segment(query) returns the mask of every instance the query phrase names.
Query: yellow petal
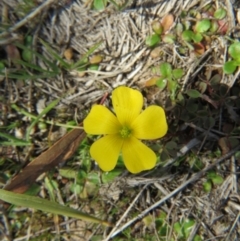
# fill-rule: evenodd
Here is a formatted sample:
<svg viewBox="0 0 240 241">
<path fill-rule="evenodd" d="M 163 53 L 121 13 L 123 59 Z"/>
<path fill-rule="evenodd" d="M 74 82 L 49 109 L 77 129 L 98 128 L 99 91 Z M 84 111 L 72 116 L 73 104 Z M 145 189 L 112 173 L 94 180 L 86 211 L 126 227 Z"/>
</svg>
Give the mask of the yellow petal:
<svg viewBox="0 0 240 241">
<path fill-rule="evenodd" d="M 123 144 L 122 151 L 123 158 L 125 165 L 127 168 L 131 173 L 138 173 L 142 171 L 152 169 L 156 164 L 156 156 L 154 152 L 144 144 L 140 141 L 134 137 L 131 137 L 127 139 L 126 138 Z"/>
<path fill-rule="evenodd" d="M 167 133 L 168 127 L 164 110 L 161 107 L 153 105 L 145 109 L 135 120 L 132 124 L 131 129 L 132 127 L 133 134 L 136 138 L 141 139 L 145 139 L 145 140 L 161 138 L 162 137 Z"/>
<path fill-rule="evenodd" d="M 142 94 L 138 91 L 124 86 L 120 86 L 113 91 L 112 96 L 112 101 L 114 109 L 120 123 L 127 126 L 131 124 L 131 123 L 140 113 L 142 109 L 143 105 L 143 98 Z"/>
<path fill-rule="evenodd" d="M 103 137 L 94 142 L 90 149 L 90 153 L 92 157 L 98 164 L 100 168 L 104 171 L 110 171 L 115 167 L 122 147 L 123 139 L 118 135 L 107 135 Z"/>
<path fill-rule="evenodd" d="M 83 126 L 86 133 L 95 135 L 108 134 L 114 134 L 118 133 L 121 127 L 119 122 L 114 114 L 109 110 L 105 107 L 101 105 L 94 105 L 91 110 L 87 117 L 84 119 Z"/>
</svg>

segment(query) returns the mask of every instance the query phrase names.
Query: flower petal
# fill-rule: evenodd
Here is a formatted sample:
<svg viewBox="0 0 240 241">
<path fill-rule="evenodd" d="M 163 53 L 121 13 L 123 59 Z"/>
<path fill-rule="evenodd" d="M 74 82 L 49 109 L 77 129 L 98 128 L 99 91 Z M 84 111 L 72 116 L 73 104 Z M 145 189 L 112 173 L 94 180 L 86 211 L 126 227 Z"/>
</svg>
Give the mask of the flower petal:
<svg viewBox="0 0 240 241">
<path fill-rule="evenodd" d="M 124 141 L 122 149 L 122 153 L 124 162 L 128 170 L 132 173 L 138 173 L 142 171 L 152 169 L 156 164 L 156 155 L 153 151 L 140 141 L 134 137 L 130 137 Z"/>
<path fill-rule="evenodd" d="M 161 138 L 162 137 L 167 133 L 168 127 L 164 110 L 161 107 L 153 105 L 147 108 L 136 118 L 131 127 L 133 131 L 133 134 L 136 138 L 141 139 L 145 139 L 145 140 Z"/>
<path fill-rule="evenodd" d="M 118 135 L 107 135 L 94 142 L 93 144 L 90 148 L 90 153 L 92 157 L 98 164 L 100 168 L 104 171 L 110 171 L 115 167 L 122 147 L 123 139 Z"/>
<path fill-rule="evenodd" d="M 95 135 L 106 134 L 114 134 L 118 133 L 121 127 L 119 122 L 114 114 L 104 106 L 100 105 L 94 105 L 91 110 L 87 117 L 84 119 L 83 126 L 86 133 Z"/>
<path fill-rule="evenodd" d="M 112 96 L 112 101 L 114 109 L 115 112 L 119 121 L 122 125 L 129 125 L 140 113 L 142 109 L 143 105 L 143 98 L 142 93 L 138 91 L 124 86 L 120 86 L 113 91 Z"/>
</svg>

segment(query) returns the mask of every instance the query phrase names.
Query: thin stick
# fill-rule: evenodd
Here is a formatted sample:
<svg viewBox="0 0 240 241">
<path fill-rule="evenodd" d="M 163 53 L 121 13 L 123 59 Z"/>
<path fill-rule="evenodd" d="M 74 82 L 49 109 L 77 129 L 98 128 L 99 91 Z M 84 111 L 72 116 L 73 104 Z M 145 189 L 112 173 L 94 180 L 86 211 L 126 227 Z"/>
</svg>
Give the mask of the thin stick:
<svg viewBox="0 0 240 241">
<path fill-rule="evenodd" d="M 129 221 L 111 235 L 110 238 L 112 238 L 122 231 L 128 227 L 133 223 L 138 220 L 141 219 L 147 214 L 151 211 L 165 202 L 174 196 L 185 188 L 190 184 L 196 181 L 208 171 L 210 170 L 217 165 L 234 154 L 236 151 L 240 149 L 240 146 L 238 146 L 225 155 L 218 159 L 213 163 L 206 167 L 205 168 L 194 175 L 188 180 L 170 193 L 166 196 L 157 202 L 155 203 L 147 209 L 145 210 L 136 217 Z"/>
<path fill-rule="evenodd" d="M 114 236 L 112 235 L 116 229 L 117 229 L 124 218 L 125 218 L 132 208 L 141 195 L 144 190 L 145 190 L 148 185 L 147 183 L 141 190 L 129 206 L 125 212 L 116 224 L 115 226 L 112 230 L 108 236 L 104 241 L 107 241 L 112 237 Z"/>
</svg>

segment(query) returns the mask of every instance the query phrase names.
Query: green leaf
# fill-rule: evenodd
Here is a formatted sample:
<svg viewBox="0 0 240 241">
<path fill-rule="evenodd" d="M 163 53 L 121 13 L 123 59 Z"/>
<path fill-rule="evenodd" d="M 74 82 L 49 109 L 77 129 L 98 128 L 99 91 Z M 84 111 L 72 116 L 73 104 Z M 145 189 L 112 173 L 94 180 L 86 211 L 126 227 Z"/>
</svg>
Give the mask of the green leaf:
<svg viewBox="0 0 240 241">
<path fill-rule="evenodd" d="M 225 74 L 230 74 L 234 73 L 237 67 L 236 61 L 232 60 L 233 61 L 227 61 L 223 66 L 223 70 Z"/>
<path fill-rule="evenodd" d="M 223 183 L 224 180 L 223 179 L 220 175 L 215 175 L 215 176 L 211 178 L 213 179 L 211 179 L 213 183 L 217 185 L 218 183 L 218 185 Z"/>
<path fill-rule="evenodd" d="M 194 89 L 190 89 L 186 91 L 186 93 L 189 97 L 193 98 L 197 98 L 201 97 L 201 93 L 198 91 Z"/>
<path fill-rule="evenodd" d="M 49 212 L 54 214 L 66 216 L 83 220 L 96 223 L 99 223 L 106 226 L 110 226 L 111 225 L 107 222 L 81 212 L 72 208 L 61 205 L 55 202 L 44 199 L 37 197 L 24 194 L 19 194 L 4 190 L 0 190 L 0 199 L 6 202 L 10 203 L 14 205 L 21 206 L 29 208 L 33 208 L 45 212 Z"/>
<path fill-rule="evenodd" d="M 202 41 L 203 37 L 201 33 L 198 32 L 196 33 L 192 36 L 193 41 L 196 43 L 198 43 Z"/>
<path fill-rule="evenodd" d="M 189 42 L 192 41 L 193 35 L 194 35 L 193 31 L 189 30 L 184 30 L 186 31 L 183 31 L 182 35 L 182 39 L 185 41 Z"/>
<path fill-rule="evenodd" d="M 100 11 L 105 9 L 106 8 L 107 0 L 94 0 L 93 3 L 93 8 L 96 10 Z"/>
<path fill-rule="evenodd" d="M 4 70 L 5 68 L 5 66 L 3 62 L 0 62 L 0 72 Z"/>
<path fill-rule="evenodd" d="M 172 73 L 172 68 L 170 64 L 165 62 L 161 64 L 160 65 L 160 75 L 161 73 L 162 77 L 167 77 L 165 78 L 171 77 Z"/>
<path fill-rule="evenodd" d="M 156 84 L 160 89 L 164 89 L 166 87 L 167 83 L 167 79 L 164 77 L 159 78 L 156 82 Z"/>
<path fill-rule="evenodd" d="M 89 66 L 88 69 L 91 70 L 97 71 L 99 68 L 99 64 L 93 64 Z"/>
<path fill-rule="evenodd" d="M 160 42 L 160 36 L 156 34 L 154 34 L 152 35 L 147 37 L 145 41 L 145 44 L 150 47 L 152 47 Z"/>
<path fill-rule="evenodd" d="M 200 235 L 195 235 L 193 241 L 202 241 L 202 239 Z"/>
<path fill-rule="evenodd" d="M 159 21 L 157 20 L 152 23 L 152 28 L 155 33 L 159 35 L 161 35 L 163 31 L 163 27 Z"/>
<path fill-rule="evenodd" d="M 166 34 L 162 37 L 162 41 L 165 43 L 173 44 L 175 42 L 176 38 L 176 36 L 172 34 Z"/>
<path fill-rule="evenodd" d="M 121 171 L 123 170 L 115 169 L 110 172 L 106 172 L 102 173 L 102 182 L 105 183 L 110 183 L 112 181 L 123 172 Z"/>
<path fill-rule="evenodd" d="M 167 84 L 168 89 L 170 92 L 170 96 L 171 100 L 175 100 L 176 92 L 178 88 L 178 82 L 174 80 L 169 79 L 168 82 L 168 86 Z"/>
<path fill-rule="evenodd" d="M 183 231 L 185 238 L 189 238 L 188 237 L 191 232 L 191 231 L 195 224 L 195 221 L 191 219 L 188 219 L 184 221 L 183 226 Z"/>
<path fill-rule="evenodd" d="M 184 74 L 183 70 L 179 68 L 180 69 L 174 69 L 172 72 L 173 77 L 176 79 L 180 79 L 183 75 Z"/>
<path fill-rule="evenodd" d="M 180 238 L 184 237 L 184 236 L 181 223 L 180 222 L 176 222 L 175 224 L 174 222 L 173 228 L 179 239 Z"/>
<path fill-rule="evenodd" d="M 212 185 L 210 181 L 207 181 L 203 183 L 203 190 L 206 192 L 210 192 L 212 188 Z"/>
<path fill-rule="evenodd" d="M 214 17 L 218 19 L 223 19 L 226 15 L 226 10 L 222 8 L 217 9 L 214 13 Z"/>
<path fill-rule="evenodd" d="M 232 44 L 229 46 L 229 53 L 233 59 L 239 59 L 240 57 L 240 42 L 236 42 Z"/>
<path fill-rule="evenodd" d="M 204 19 L 202 20 L 198 22 L 197 21 L 196 27 L 196 31 L 200 33 L 204 33 L 205 32 L 211 27 L 211 23 L 209 19 Z"/>
<path fill-rule="evenodd" d="M 33 51 L 32 53 L 31 49 L 25 50 L 27 49 L 23 50 L 22 55 L 22 57 L 25 61 L 30 62 L 32 61 L 33 55 Z"/>
</svg>

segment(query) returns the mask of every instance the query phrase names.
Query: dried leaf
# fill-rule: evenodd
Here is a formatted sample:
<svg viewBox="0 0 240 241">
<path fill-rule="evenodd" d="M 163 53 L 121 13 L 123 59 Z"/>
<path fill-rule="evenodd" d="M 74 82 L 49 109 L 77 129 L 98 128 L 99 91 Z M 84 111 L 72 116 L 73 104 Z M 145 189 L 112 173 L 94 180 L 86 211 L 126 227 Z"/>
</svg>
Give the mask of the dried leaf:
<svg viewBox="0 0 240 241">
<path fill-rule="evenodd" d="M 5 186 L 4 190 L 12 191 L 18 193 L 24 193 L 34 182 L 41 174 L 50 170 L 56 166 L 65 162 L 69 158 L 71 157 L 78 147 L 80 142 L 84 139 L 86 135 L 84 131 L 80 129 L 74 129 L 65 135 L 51 147 L 46 151 L 32 161 L 16 176 Z"/>
<path fill-rule="evenodd" d="M 21 68 L 19 64 L 17 64 L 17 61 L 22 59 L 21 58 L 20 53 L 18 49 L 15 45 L 11 44 L 10 44 L 6 46 L 5 49 L 6 52 L 9 60 L 15 64 L 17 65 L 15 66 L 19 69 Z"/>
<path fill-rule="evenodd" d="M 222 151 L 222 155 L 223 155 L 227 154 L 230 150 L 230 143 L 228 138 L 227 137 L 223 137 L 218 140 L 218 144 L 220 147 Z"/>
<path fill-rule="evenodd" d="M 67 60 L 71 60 L 73 56 L 73 49 L 71 48 L 69 48 L 64 51 L 64 56 Z"/>
<path fill-rule="evenodd" d="M 161 21 L 161 23 L 163 27 L 163 31 L 164 33 L 168 31 L 172 26 L 174 22 L 174 16 L 171 14 L 167 14 L 166 17 L 165 15 Z"/>
<path fill-rule="evenodd" d="M 145 87 L 149 87 L 157 84 L 156 83 L 156 82 L 159 78 L 159 76 L 153 76 L 153 77 L 146 81 L 145 83 Z"/>
</svg>

